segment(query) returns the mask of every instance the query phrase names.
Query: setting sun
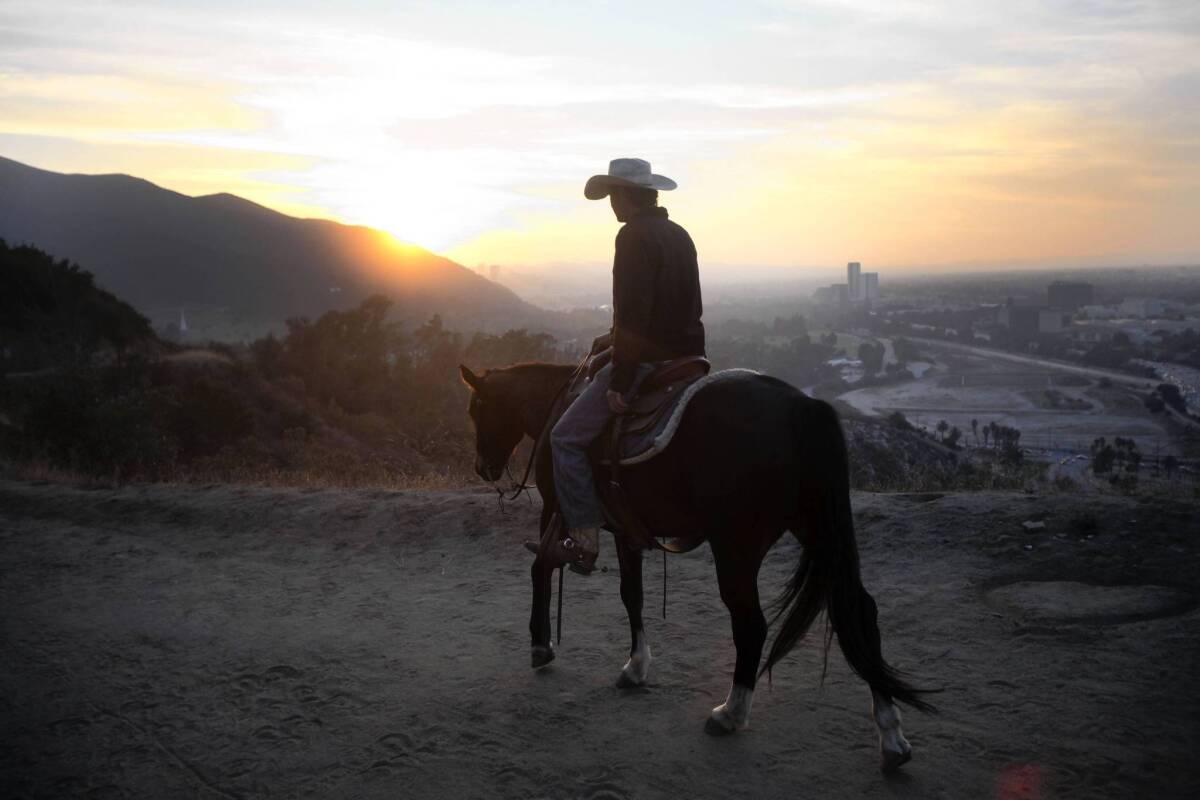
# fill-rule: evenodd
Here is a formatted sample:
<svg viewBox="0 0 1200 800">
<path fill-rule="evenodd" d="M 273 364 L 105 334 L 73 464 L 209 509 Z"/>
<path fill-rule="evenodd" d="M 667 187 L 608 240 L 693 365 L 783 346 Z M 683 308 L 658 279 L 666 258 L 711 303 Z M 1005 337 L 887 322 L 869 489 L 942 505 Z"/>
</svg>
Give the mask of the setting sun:
<svg viewBox="0 0 1200 800">
<path fill-rule="evenodd" d="M 259 10 L 224 18 L 200 7 L 151 11 L 132 6 L 77 7 L 65 18 L 47 4 L 9 3 L 0 14 L 16 33 L 0 56 L 0 140 L 7 155 L 48 169 L 127 172 L 185 192 L 233 191 L 286 212 L 370 225 L 474 264 L 534 265 L 605 260 L 612 233 L 581 197 L 582 182 L 616 156 L 639 155 L 670 169 L 681 185 L 668 204 L 701 233 L 705 260 L 726 265 L 835 266 L 853 252 L 880 264 L 1148 262 L 1194 258 L 1200 251 L 1199 229 L 1182 221 L 1200 215 L 1200 167 L 1192 152 L 1198 135 L 1190 84 L 1200 70 L 1200 46 L 1164 5 L 1082 12 L 1038 6 L 1002 9 L 983 3 L 886 9 L 847 0 L 821 6 L 753 10 L 732 6 L 697 14 L 669 3 L 648 13 L 635 34 L 608 12 L 566 8 L 528 18 L 480 6 L 464 28 L 452 6 L 419 12 L 366 6 L 345 14 Z M 220 37 L 220 59 L 211 58 L 213 36 Z"/>
</svg>

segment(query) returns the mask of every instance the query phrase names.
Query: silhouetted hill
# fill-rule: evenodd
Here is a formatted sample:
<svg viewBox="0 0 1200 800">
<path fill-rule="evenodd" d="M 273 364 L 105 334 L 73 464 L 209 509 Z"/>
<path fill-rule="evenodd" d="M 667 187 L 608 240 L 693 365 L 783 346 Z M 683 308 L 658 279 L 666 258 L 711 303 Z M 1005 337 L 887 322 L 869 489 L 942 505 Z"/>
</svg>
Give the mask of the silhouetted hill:
<svg viewBox="0 0 1200 800">
<path fill-rule="evenodd" d="M 451 323 L 469 323 L 471 329 L 533 324 L 545 314 L 506 289 L 449 260 L 415 246 L 399 244 L 387 234 L 370 228 L 288 216 L 227 193 L 193 198 L 127 175 L 86 175 L 53 173 L 0 157 L 0 236 L 13 244 L 27 243 L 82 264 L 95 275 L 97 283 L 147 313 L 166 307 L 193 306 L 225 307 L 243 318 L 275 320 L 353 306 L 372 293 L 383 293 L 394 299 L 399 315 L 421 320 L 438 311 Z"/>
<path fill-rule="evenodd" d="M 145 317 L 110 293 L 94 286 L 92 275 L 66 260 L 58 260 L 34 247 L 10 247 L 0 238 L 0 342 L 0 377 L 10 370 L 58 368 L 85 363 L 96 350 L 106 346 L 119 349 L 142 343 L 153 344 L 157 341 Z"/>
</svg>

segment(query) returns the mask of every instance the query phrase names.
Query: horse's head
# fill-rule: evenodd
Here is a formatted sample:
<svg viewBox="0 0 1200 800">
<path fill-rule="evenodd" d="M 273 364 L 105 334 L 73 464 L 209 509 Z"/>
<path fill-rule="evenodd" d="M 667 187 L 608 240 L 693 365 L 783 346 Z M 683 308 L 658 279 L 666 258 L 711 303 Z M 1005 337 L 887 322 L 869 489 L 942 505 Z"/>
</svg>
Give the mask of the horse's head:
<svg viewBox="0 0 1200 800">
<path fill-rule="evenodd" d="M 520 411 L 505 391 L 501 381 L 496 380 L 497 376 L 486 371 L 481 375 L 476 375 L 467 367 L 460 365 L 460 373 L 463 381 L 471 390 L 468 412 L 476 430 L 476 450 L 475 471 L 482 479 L 493 482 L 501 477 L 514 450 L 524 436 Z"/>
</svg>

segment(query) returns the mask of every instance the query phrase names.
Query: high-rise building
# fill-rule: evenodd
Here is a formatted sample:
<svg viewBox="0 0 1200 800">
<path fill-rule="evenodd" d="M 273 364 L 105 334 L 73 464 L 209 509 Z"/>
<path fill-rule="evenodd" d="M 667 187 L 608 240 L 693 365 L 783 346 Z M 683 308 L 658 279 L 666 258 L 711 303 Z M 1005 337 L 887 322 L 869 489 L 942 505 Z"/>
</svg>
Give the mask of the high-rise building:
<svg viewBox="0 0 1200 800">
<path fill-rule="evenodd" d="M 847 265 L 847 288 L 848 296 L 851 301 L 862 299 L 861 266 L 860 262 L 849 262 Z"/>
<path fill-rule="evenodd" d="M 863 299 L 868 301 L 878 299 L 880 295 L 879 286 L 879 274 L 876 272 L 862 273 Z"/>
</svg>

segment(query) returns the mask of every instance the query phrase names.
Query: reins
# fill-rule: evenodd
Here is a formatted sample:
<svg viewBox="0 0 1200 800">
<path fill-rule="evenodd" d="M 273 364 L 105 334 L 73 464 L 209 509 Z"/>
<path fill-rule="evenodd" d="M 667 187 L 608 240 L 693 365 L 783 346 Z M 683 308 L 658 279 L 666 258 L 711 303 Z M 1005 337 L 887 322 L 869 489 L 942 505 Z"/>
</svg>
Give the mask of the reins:
<svg viewBox="0 0 1200 800">
<path fill-rule="evenodd" d="M 564 394 L 573 383 L 581 370 L 585 369 L 588 362 L 586 357 L 567 378 L 559 388 L 550 402 L 546 420 L 534 442 L 524 473 L 520 481 L 513 484 L 510 495 L 506 496 L 505 490 L 496 487 L 499 509 L 504 512 L 506 502 L 514 502 L 524 493 L 532 505 L 532 498 L 528 491 L 535 487 L 527 483 L 536 462 L 537 457 L 543 446 L 554 418 L 554 410 Z M 561 645 L 563 612 L 564 565 L 560 565 L 558 569 L 559 573 L 557 607 L 557 621 L 556 630 L 558 644 Z M 511 467 L 507 463 L 504 469 L 512 481 Z"/>
<path fill-rule="evenodd" d="M 586 358 L 571 374 L 557 391 L 549 406 L 550 410 L 530 452 L 529 458 L 523 476 L 519 482 L 514 482 L 510 490 L 512 495 L 506 496 L 506 491 L 496 486 L 499 507 L 503 512 L 505 503 L 515 501 L 524 493 L 532 504 L 532 499 L 527 492 L 535 486 L 527 483 L 529 477 L 533 470 L 538 454 L 541 450 L 550 427 L 550 421 L 553 417 L 553 411 L 565 392 L 571 385 L 580 371 L 587 363 Z M 512 480 L 511 467 L 506 463 L 505 468 L 511 481 Z"/>
</svg>

